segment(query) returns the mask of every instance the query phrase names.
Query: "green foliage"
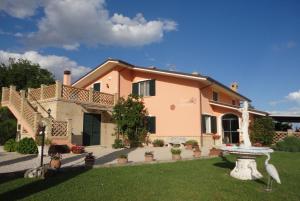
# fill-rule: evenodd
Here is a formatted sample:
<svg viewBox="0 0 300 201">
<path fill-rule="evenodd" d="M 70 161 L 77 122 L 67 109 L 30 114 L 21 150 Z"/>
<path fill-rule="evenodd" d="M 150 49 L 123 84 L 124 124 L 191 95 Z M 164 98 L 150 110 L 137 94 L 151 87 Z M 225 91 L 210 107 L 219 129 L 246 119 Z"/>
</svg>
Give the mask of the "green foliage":
<svg viewBox="0 0 300 201">
<path fill-rule="evenodd" d="M 112 116 L 113 119 L 117 125 L 118 130 L 118 134 L 119 133 L 128 137 L 130 144 L 130 146 L 133 147 L 140 145 L 145 139 L 147 133 L 145 120 L 146 120 L 147 111 L 146 110 L 144 104 L 141 100 L 139 96 L 133 95 L 129 95 L 127 99 L 125 99 L 121 97 L 116 105 L 114 106 Z"/>
<path fill-rule="evenodd" d="M 3 64 L 5 63 L 0 64 L 0 87 L 7 87 L 11 85 L 15 85 L 17 89 L 17 90 L 31 88 L 35 88 L 40 87 L 41 84 L 47 84 L 45 85 L 51 84 L 55 82 L 53 74 L 47 70 L 40 67 L 39 64 L 35 64 L 27 60 L 23 59 L 18 59 L 17 61 L 14 59 L 10 59 L 10 62 L 7 64 Z"/>
<path fill-rule="evenodd" d="M 155 139 L 152 143 L 154 147 L 163 147 L 164 145 L 164 141 L 160 139 Z"/>
<path fill-rule="evenodd" d="M 43 136 L 39 135 L 37 136 L 36 137 L 36 143 L 38 146 L 42 146 L 42 137 Z M 45 138 L 44 143 L 44 145 L 51 145 L 51 140 L 47 138 Z"/>
<path fill-rule="evenodd" d="M 17 143 L 15 140 L 16 139 L 9 139 L 9 140 L 5 142 L 4 146 L 4 150 L 8 152 L 14 152 L 16 151 Z"/>
<path fill-rule="evenodd" d="M 176 155 L 180 155 L 181 153 L 181 149 L 176 148 L 172 148 L 171 151 L 172 154 Z"/>
<path fill-rule="evenodd" d="M 114 145 L 113 143 L 112 146 L 114 149 L 123 148 L 124 146 L 123 141 L 120 139 L 115 139 L 114 141 Z"/>
<path fill-rule="evenodd" d="M 127 159 L 129 157 L 127 155 L 123 154 L 122 154 L 118 156 L 118 158 L 122 158 Z"/>
<path fill-rule="evenodd" d="M 287 137 L 282 141 L 277 142 L 274 148 L 277 150 L 281 151 L 296 152 L 300 152 L 300 138 L 299 138 L 293 136 L 289 136 L 291 137 Z"/>
<path fill-rule="evenodd" d="M 2 107 L 1 109 L 0 107 L 0 145 L 2 145 L 8 140 L 16 137 L 17 124 L 16 120 L 11 112 L 6 107 Z"/>
<path fill-rule="evenodd" d="M 278 122 L 276 122 L 275 125 L 275 130 L 278 131 L 287 131 L 288 129 L 292 129 L 292 125 L 288 123 Z"/>
<path fill-rule="evenodd" d="M 24 138 L 20 140 L 16 149 L 17 151 L 18 152 L 22 154 L 34 154 L 38 153 L 38 152 L 37 146 L 33 138 Z"/>
<path fill-rule="evenodd" d="M 195 140 L 189 140 L 185 142 L 186 145 L 190 145 L 197 146 L 198 144 L 199 143 Z"/>
<path fill-rule="evenodd" d="M 273 137 L 275 133 L 275 127 L 272 118 L 268 117 L 266 117 L 256 118 L 251 128 L 250 138 L 251 138 L 252 143 L 260 142 L 261 143 L 264 145 L 270 145 L 272 142 Z"/>
</svg>

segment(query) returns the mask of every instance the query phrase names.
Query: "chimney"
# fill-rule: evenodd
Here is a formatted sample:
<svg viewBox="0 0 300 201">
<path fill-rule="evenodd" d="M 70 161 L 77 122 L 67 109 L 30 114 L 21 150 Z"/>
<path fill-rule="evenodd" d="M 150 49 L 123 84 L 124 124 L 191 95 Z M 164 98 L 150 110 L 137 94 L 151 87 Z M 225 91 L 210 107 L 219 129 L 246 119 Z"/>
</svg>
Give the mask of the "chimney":
<svg viewBox="0 0 300 201">
<path fill-rule="evenodd" d="M 64 73 L 63 80 L 63 84 L 66 85 L 70 86 L 71 84 L 71 71 L 67 70 L 65 70 Z"/>
<path fill-rule="evenodd" d="M 232 90 L 236 92 L 238 91 L 238 83 L 237 82 L 233 82 L 230 87 L 231 89 Z"/>
</svg>

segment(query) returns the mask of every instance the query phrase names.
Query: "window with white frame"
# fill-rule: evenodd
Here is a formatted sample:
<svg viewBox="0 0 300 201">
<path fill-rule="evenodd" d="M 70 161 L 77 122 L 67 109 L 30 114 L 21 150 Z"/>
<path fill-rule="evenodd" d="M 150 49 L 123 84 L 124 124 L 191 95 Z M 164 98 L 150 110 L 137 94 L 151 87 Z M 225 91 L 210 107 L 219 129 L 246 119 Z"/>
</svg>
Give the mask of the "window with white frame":
<svg viewBox="0 0 300 201">
<path fill-rule="evenodd" d="M 147 81 L 143 81 L 137 82 L 132 84 L 132 94 L 133 94 L 145 97 L 146 96 L 155 96 L 155 80 L 145 80 Z"/>
<path fill-rule="evenodd" d="M 216 116 L 206 115 L 202 115 L 202 133 L 217 133 L 217 127 Z"/>
</svg>

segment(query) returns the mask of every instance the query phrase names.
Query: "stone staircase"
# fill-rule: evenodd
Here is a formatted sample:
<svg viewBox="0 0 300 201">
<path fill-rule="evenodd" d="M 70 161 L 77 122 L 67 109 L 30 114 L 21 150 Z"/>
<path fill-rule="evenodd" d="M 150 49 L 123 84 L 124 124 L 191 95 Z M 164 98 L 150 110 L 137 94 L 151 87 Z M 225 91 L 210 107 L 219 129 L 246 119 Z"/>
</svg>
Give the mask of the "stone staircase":
<svg viewBox="0 0 300 201">
<path fill-rule="evenodd" d="M 67 139 L 60 141 L 65 144 L 69 144 L 71 142 L 67 138 L 71 135 L 68 128 L 68 121 L 57 121 L 51 116 L 46 117 L 41 114 L 41 112 L 36 108 L 40 108 L 45 111 L 43 113 L 47 112 L 43 107 L 37 100 L 35 101 L 32 100 L 33 97 L 27 91 L 27 98 L 26 95 L 26 90 L 21 90 L 20 92 L 16 91 L 16 86 L 10 86 L 10 88 L 2 87 L 2 94 L 1 105 L 8 107 L 11 112 L 13 113 L 17 120 L 19 125 L 21 125 L 20 131 L 22 137 L 30 137 L 34 138 L 38 133 L 38 129 L 39 125 L 42 121 L 46 122 L 46 132 L 47 138 L 55 141 L 55 137 L 64 137 Z M 33 107 L 32 102 L 39 105 L 39 107 Z"/>
</svg>

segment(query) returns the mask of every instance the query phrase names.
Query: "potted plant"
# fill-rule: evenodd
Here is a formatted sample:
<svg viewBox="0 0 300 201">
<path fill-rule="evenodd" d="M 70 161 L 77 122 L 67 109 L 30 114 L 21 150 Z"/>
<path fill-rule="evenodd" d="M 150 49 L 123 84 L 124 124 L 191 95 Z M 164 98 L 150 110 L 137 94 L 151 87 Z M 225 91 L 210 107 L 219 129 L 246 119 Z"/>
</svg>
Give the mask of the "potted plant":
<svg viewBox="0 0 300 201">
<path fill-rule="evenodd" d="M 189 140 L 185 142 L 185 145 L 187 150 L 192 150 L 194 146 L 197 146 L 198 144 L 199 143 L 195 140 Z"/>
<path fill-rule="evenodd" d="M 154 147 L 163 147 L 164 145 L 164 141 L 160 139 L 155 139 L 152 143 Z"/>
<path fill-rule="evenodd" d="M 71 147 L 71 152 L 74 154 L 79 154 L 84 153 L 84 147 L 83 146 L 75 145 Z"/>
<path fill-rule="evenodd" d="M 181 149 L 176 148 L 172 148 L 171 150 L 172 156 L 172 160 L 180 160 L 181 158 L 181 154 L 180 156 L 181 152 Z"/>
<path fill-rule="evenodd" d="M 35 137 L 37 138 L 36 139 L 35 141 L 37 145 L 38 149 L 38 155 L 41 156 L 42 148 L 42 137 L 43 136 L 39 135 Z M 51 140 L 47 138 L 45 138 L 44 143 L 44 155 L 47 155 L 49 150 L 49 148 L 51 145 Z"/>
<path fill-rule="evenodd" d="M 221 150 L 215 147 L 214 146 L 211 150 L 210 148 L 209 156 L 219 156 L 221 154 Z"/>
<path fill-rule="evenodd" d="M 124 154 L 120 154 L 122 155 L 119 155 L 117 160 L 118 164 L 126 164 L 128 161 L 128 156 Z"/>
<path fill-rule="evenodd" d="M 55 169 L 59 169 L 61 166 L 61 154 L 57 153 L 58 154 L 51 155 L 50 166 L 51 168 Z"/>
<path fill-rule="evenodd" d="M 201 156 L 201 151 L 198 145 L 194 147 L 193 153 L 195 153 L 192 155 L 196 158 L 200 158 Z"/>
<path fill-rule="evenodd" d="M 219 140 L 221 136 L 218 134 L 216 133 L 212 135 L 212 137 L 214 141 L 214 146 L 215 144 L 215 140 Z"/>
<path fill-rule="evenodd" d="M 85 157 L 85 166 L 88 167 L 93 167 L 93 166 L 95 162 L 95 157 L 91 151 L 90 153 L 88 153 Z"/>
<path fill-rule="evenodd" d="M 155 160 L 154 159 L 154 155 L 152 151 L 146 151 L 145 154 L 145 161 L 148 162 Z"/>
</svg>

